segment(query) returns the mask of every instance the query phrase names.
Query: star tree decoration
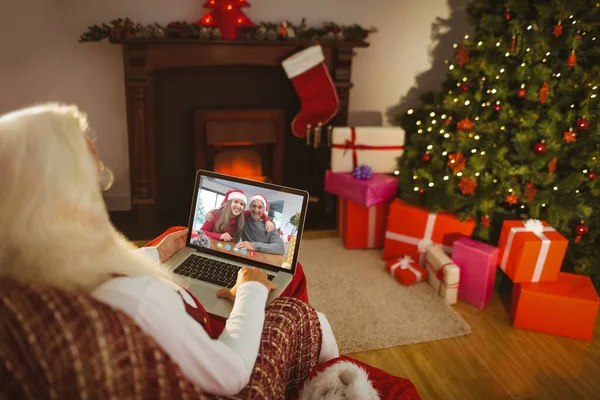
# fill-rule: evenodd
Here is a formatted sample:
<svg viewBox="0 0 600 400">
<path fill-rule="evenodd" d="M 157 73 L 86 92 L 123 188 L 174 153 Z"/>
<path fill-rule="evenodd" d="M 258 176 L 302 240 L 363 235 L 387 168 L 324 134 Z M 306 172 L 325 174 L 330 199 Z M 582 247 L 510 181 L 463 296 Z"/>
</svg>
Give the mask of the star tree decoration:
<svg viewBox="0 0 600 400">
<path fill-rule="evenodd" d="M 513 205 L 517 204 L 519 197 L 517 196 L 513 193 L 510 194 L 505 197 L 505 202 L 509 204 L 509 205 Z"/>
<path fill-rule="evenodd" d="M 458 185 L 457 185 L 461 191 L 462 195 L 473 195 L 477 186 L 477 184 L 473 178 L 471 177 L 462 177 Z"/>
<path fill-rule="evenodd" d="M 526 187 L 524 193 L 525 197 L 528 201 L 533 202 L 535 199 L 537 192 L 537 190 L 533 182 L 526 183 Z"/>
<path fill-rule="evenodd" d="M 563 27 L 560 20 L 559 22 L 558 20 L 557 26 L 556 24 L 553 28 L 553 34 L 556 38 L 557 37 L 561 35 L 563 31 Z"/>
<path fill-rule="evenodd" d="M 563 138 L 566 143 L 571 143 L 576 141 L 576 138 L 577 134 L 571 130 L 563 133 Z"/>
<path fill-rule="evenodd" d="M 538 99 L 540 103 L 544 104 L 546 101 L 549 95 L 549 87 L 547 83 L 545 81 L 544 83 L 540 89 Z"/>
<path fill-rule="evenodd" d="M 450 154 L 448 157 L 447 165 L 453 172 L 455 174 L 459 172 L 464 170 L 466 165 L 466 160 L 463 155 L 459 152 L 459 153 Z"/>
<path fill-rule="evenodd" d="M 473 128 L 475 124 L 468 118 L 470 117 L 466 117 L 466 118 L 462 120 L 457 123 L 457 130 L 468 130 L 473 129 Z"/>
<path fill-rule="evenodd" d="M 461 46 L 457 49 L 456 54 L 456 60 L 458 64 L 462 67 L 464 65 L 468 63 L 469 59 L 469 52 L 466 48 L 465 46 Z"/>
</svg>

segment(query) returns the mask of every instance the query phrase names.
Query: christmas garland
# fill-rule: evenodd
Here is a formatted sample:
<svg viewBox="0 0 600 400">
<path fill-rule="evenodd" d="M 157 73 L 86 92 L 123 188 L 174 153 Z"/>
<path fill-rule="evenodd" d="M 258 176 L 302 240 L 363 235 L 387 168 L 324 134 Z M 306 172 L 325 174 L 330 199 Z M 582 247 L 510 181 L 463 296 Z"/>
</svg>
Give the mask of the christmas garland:
<svg viewBox="0 0 600 400">
<path fill-rule="evenodd" d="M 128 18 L 119 18 L 108 23 L 96 24 L 88 27 L 88 31 L 83 33 L 80 37 L 79 42 L 86 42 L 101 41 L 107 38 L 111 41 L 117 41 L 141 39 L 163 39 L 168 38 L 204 41 L 221 39 L 221 33 L 218 28 L 202 26 L 194 22 L 178 21 L 170 23 L 164 26 L 157 23 L 146 25 L 135 23 Z M 372 33 L 377 32 L 376 28 L 366 29 L 356 24 L 345 26 L 341 26 L 331 22 L 325 22 L 322 28 L 308 27 L 304 18 L 298 26 L 286 21 L 277 24 L 263 22 L 251 27 L 240 27 L 238 40 L 269 41 L 284 41 L 288 40 L 330 42 L 363 42 Z"/>
</svg>

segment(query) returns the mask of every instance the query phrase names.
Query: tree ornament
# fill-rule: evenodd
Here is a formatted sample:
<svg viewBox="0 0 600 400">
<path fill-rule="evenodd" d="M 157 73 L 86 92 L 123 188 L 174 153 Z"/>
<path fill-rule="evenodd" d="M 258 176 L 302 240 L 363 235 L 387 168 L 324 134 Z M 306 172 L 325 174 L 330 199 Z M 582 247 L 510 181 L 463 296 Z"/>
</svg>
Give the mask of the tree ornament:
<svg viewBox="0 0 600 400">
<path fill-rule="evenodd" d="M 431 155 L 428 153 L 424 153 L 421 157 L 421 161 L 424 163 L 426 163 L 430 162 L 431 158 Z"/>
<path fill-rule="evenodd" d="M 204 15 L 201 19 L 197 21 L 197 25 L 219 28 L 223 39 L 232 40 L 238 38 L 238 28 L 254 26 L 254 23 L 239 9 L 250 7 L 250 4 L 245 0 L 207 0 L 203 7 L 208 8 L 213 10 Z"/>
<path fill-rule="evenodd" d="M 586 235 L 587 234 L 589 229 L 588 228 L 584 221 L 581 221 L 580 223 L 576 225 L 574 229 L 574 233 L 576 234 L 575 243 L 579 243 L 582 237 Z"/>
<path fill-rule="evenodd" d="M 448 157 L 447 166 L 451 169 L 452 169 L 454 174 L 464 170 L 466 165 L 466 160 L 463 155 L 459 152 L 451 154 Z"/>
<path fill-rule="evenodd" d="M 588 176 L 589 180 L 594 181 L 595 181 L 597 176 L 596 172 L 592 171 L 593 172 L 590 172 Z"/>
<path fill-rule="evenodd" d="M 457 185 L 461 191 L 462 195 L 470 195 L 474 194 L 477 184 L 473 178 L 471 177 L 462 177 L 458 185 Z"/>
<path fill-rule="evenodd" d="M 481 217 L 480 222 L 483 227 L 488 228 L 489 228 L 491 223 L 491 219 L 489 215 L 485 215 Z"/>
<path fill-rule="evenodd" d="M 537 190 L 533 182 L 528 182 L 530 183 L 527 183 L 524 191 L 525 197 L 528 201 L 533 202 L 537 193 Z"/>
<path fill-rule="evenodd" d="M 563 134 L 563 138 L 566 143 L 571 143 L 576 141 L 576 138 L 577 134 L 570 129 L 568 132 L 564 132 Z"/>
<path fill-rule="evenodd" d="M 558 157 L 553 157 L 553 158 L 549 164 L 548 167 L 548 172 L 549 174 L 553 174 L 555 172 L 557 164 L 558 159 L 556 158 Z"/>
<path fill-rule="evenodd" d="M 577 65 L 577 58 L 574 50 L 573 49 L 567 60 L 566 65 L 570 67 L 573 67 Z"/>
<path fill-rule="evenodd" d="M 547 149 L 546 145 L 542 142 L 538 142 L 534 144 L 533 149 L 534 152 L 539 155 L 544 154 L 547 150 Z"/>
<path fill-rule="evenodd" d="M 464 47 L 466 46 L 462 45 L 457 49 L 456 54 L 456 60 L 457 62 L 461 67 L 469 61 L 469 51 Z"/>
<path fill-rule="evenodd" d="M 507 203 L 510 205 L 514 205 L 517 204 L 519 197 L 517 196 L 513 193 L 510 193 L 512 194 L 506 196 L 505 201 Z"/>
<path fill-rule="evenodd" d="M 419 195 L 423 195 L 425 191 L 423 188 L 420 188 L 418 191 Z"/>
<path fill-rule="evenodd" d="M 446 125 L 446 127 L 450 125 L 453 119 L 452 117 L 449 117 L 445 120 L 444 125 L 445 127 Z"/>
<path fill-rule="evenodd" d="M 515 52 L 516 44 L 516 35 L 514 35 L 512 36 L 511 45 L 511 53 L 514 53 Z"/>
<path fill-rule="evenodd" d="M 547 99 L 549 95 L 549 87 L 547 83 L 545 81 L 544 83 L 541 87 L 540 86 L 538 99 L 540 103 L 544 104 Z"/>
<path fill-rule="evenodd" d="M 468 85 L 464 84 L 461 84 L 460 89 L 463 92 L 467 92 L 469 89 Z"/>
<path fill-rule="evenodd" d="M 517 96 L 520 98 L 524 98 L 526 96 L 526 92 L 525 88 L 519 88 L 517 92 Z"/>
<path fill-rule="evenodd" d="M 501 106 L 500 104 L 496 104 L 493 106 L 493 110 L 497 112 L 501 111 Z"/>
<path fill-rule="evenodd" d="M 457 130 L 470 130 L 474 127 L 474 123 L 470 120 L 468 116 L 466 118 L 462 120 L 457 123 Z"/>
<path fill-rule="evenodd" d="M 578 130 L 583 131 L 587 130 L 589 126 L 589 122 L 583 117 L 577 119 L 576 123 Z"/>
<path fill-rule="evenodd" d="M 509 8 L 508 7 L 504 13 L 504 17 L 508 22 L 511 18 L 511 16 L 512 16 Z"/>
<path fill-rule="evenodd" d="M 556 38 L 557 37 L 561 35 L 563 31 L 563 27 L 561 23 L 561 21 L 558 21 L 557 25 L 554 26 L 553 30 L 553 34 Z"/>
</svg>

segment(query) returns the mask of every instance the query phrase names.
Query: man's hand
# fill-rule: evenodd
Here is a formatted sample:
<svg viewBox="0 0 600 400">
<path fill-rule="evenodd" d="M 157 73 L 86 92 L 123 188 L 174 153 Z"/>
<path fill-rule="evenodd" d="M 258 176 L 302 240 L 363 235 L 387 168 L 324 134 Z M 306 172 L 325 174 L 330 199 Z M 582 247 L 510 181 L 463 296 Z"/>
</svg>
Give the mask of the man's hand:
<svg viewBox="0 0 600 400">
<path fill-rule="evenodd" d="M 262 283 L 267 289 L 269 291 L 276 288 L 278 286 L 267 279 L 267 274 L 263 271 L 259 270 L 255 268 L 244 267 L 239 270 L 236 283 L 234 287 L 230 289 L 224 288 L 217 291 L 217 297 L 230 299 L 234 300 L 237 293 L 238 287 L 245 282 L 254 281 Z"/>
<path fill-rule="evenodd" d="M 220 236 L 220 240 L 223 241 L 232 241 L 233 238 L 232 237 L 229 233 L 225 232 Z"/>
<path fill-rule="evenodd" d="M 266 231 L 270 233 L 271 232 L 275 229 L 275 226 L 273 222 L 269 221 L 267 221 L 265 225 L 266 227 Z"/>
<path fill-rule="evenodd" d="M 244 241 L 237 243 L 235 247 L 240 248 L 240 249 L 244 248 L 248 250 L 255 250 L 252 242 Z"/>
<path fill-rule="evenodd" d="M 208 212 L 205 217 L 205 220 L 209 222 L 213 222 L 215 218 L 215 216 L 213 212 Z"/>
<path fill-rule="evenodd" d="M 171 233 L 164 238 L 157 246 L 160 262 L 163 263 L 167 262 L 176 252 L 185 246 L 186 236 L 187 238 L 188 228 L 183 230 Z"/>
</svg>

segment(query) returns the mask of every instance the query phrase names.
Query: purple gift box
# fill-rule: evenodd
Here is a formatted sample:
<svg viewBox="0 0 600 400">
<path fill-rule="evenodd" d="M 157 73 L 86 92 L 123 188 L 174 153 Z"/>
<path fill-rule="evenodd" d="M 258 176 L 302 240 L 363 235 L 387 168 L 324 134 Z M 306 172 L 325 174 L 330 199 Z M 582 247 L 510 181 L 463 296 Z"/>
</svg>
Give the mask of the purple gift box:
<svg viewBox="0 0 600 400">
<path fill-rule="evenodd" d="M 328 192 L 353 202 L 364 207 L 372 207 L 390 200 L 396 197 L 398 183 L 397 178 L 389 175 L 375 173 L 371 179 L 365 180 L 360 180 L 353 177 L 351 173 L 334 173 L 327 169 L 325 176 L 325 190 Z"/>
<path fill-rule="evenodd" d="M 499 250 L 496 247 L 465 237 L 456 240 L 453 244 L 452 255 L 452 260 L 460 269 L 460 281 L 458 293 L 458 298 L 481 309 L 485 308 L 490 303 L 493 294 Z"/>
</svg>

